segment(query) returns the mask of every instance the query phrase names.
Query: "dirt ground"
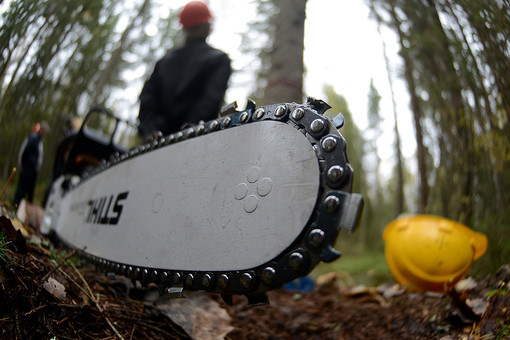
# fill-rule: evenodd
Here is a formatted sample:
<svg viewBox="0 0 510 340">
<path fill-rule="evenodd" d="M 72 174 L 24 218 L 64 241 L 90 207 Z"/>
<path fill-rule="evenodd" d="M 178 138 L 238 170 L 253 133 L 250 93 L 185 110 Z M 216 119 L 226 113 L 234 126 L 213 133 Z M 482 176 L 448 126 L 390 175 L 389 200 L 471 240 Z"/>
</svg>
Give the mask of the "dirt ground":
<svg viewBox="0 0 510 340">
<path fill-rule="evenodd" d="M 303 292 L 280 289 L 269 293 L 271 304 L 263 306 L 249 307 L 244 297 L 236 296 L 232 307 L 228 306 L 216 295 L 189 292 L 186 299 L 170 300 L 158 296 L 155 287 L 141 287 L 126 279 L 102 275 L 93 268 L 82 263 L 72 251 L 54 248 L 48 241 L 25 225 L 24 236 L 9 227 L 11 220 L 0 216 L 0 230 L 6 230 L 9 243 L 0 254 L 0 339 L 234 339 L 469 339 L 510 339 L 510 299 L 509 286 L 510 272 L 508 265 L 486 280 L 464 280 L 457 291 L 447 294 L 411 293 L 396 285 L 389 283 L 376 288 L 366 287 L 345 287 L 336 274 L 328 274 L 320 278 L 312 292 Z"/>
</svg>

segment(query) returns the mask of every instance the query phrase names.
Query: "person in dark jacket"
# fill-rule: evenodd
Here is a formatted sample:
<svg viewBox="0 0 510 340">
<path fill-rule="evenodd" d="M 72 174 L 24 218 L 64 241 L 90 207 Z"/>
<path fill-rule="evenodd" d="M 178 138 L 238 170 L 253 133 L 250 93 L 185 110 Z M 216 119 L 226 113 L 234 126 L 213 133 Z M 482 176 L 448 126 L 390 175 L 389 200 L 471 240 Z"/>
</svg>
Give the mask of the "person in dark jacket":
<svg viewBox="0 0 510 340">
<path fill-rule="evenodd" d="M 210 21 L 212 16 L 207 5 L 199 1 L 190 1 L 182 10 L 179 17 L 185 36 L 185 43 L 182 47 L 171 50 L 160 60 L 156 63 L 153 73 L 145 83 L 140 95 L 139 132 L 143 139 L 151 138 L 158 131 L 165 135 L 181 130 L 184 124 L 189 123 L 196 124 L 200 121 L 206 121 L 216 118 L 220 110 L 231 73 L 230 59 L 227 54 L 208 45 L 206 40 L 211 31 Z"/>
<path fill-rule="evenodd" d="M 49 129 L 47 122 L 42 122 L 34 125 L 32 132 L 23 142 L 18 157 L 18 165 L 21 170 L 18 184 L 14 199 L 14 206 L 17 207 L 25 196 L 27 196 L 27 201 L 32 203 L 37 175 L 41 167 L 43 156 L 43 147 L 42 140 Z"/>
</svg>

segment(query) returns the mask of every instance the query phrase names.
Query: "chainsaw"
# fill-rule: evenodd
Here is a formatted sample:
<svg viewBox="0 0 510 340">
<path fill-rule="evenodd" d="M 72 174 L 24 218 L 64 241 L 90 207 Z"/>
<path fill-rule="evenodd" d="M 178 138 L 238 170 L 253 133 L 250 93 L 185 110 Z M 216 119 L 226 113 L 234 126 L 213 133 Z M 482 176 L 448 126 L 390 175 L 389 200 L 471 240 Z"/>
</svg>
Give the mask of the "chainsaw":
<svg viewBox="0 0 510 340">
<path fill-rule="evenodd" d="M 323 101 L 309 98 L 304 104 L 286 103 L 258 107 L 250 100 L 244 110 L 237 111 L 235 106 L 227 109 L 215 120 L 204 122 L 127 150 L 113 148 L 112 140 L 97 136 L 100 132 L 86 128 L 86 119 L 78 135 L 90 140 L 86 148 L 75 140 L 70 152 L 72 162 L 68 162 L 67 170 L 53 182 L 48 197 L 41 232 L 55 234 L 67 245 L 78 250 L 83 257 L 104 272 L 122 275 L 145 284 L 156 284 L 166 293 L 182 296 L 183 290 L 201 290 L 220 294 L 227 304 L 232 304 L 232 295 L 246 295 L 250 304 L 268 304 L 267 292 L 306 275 L 320 262 L 331 262 L 341 255 L 334 247 L 341 228 L 353 232 L 359 223 L 363 206 L 363 196 L 352 193 L 353 170 L 348 161 L 345 140 L 338 130 L 345 123 L 342 114 L 330 119 L 323 115 L 330 107 Z M 95 158 L 95 167 L 79 172 L 72 168 L 82 160 Z M 95 157 L 83 154 L 90 149 L 98 150 Z"/>
</svg>

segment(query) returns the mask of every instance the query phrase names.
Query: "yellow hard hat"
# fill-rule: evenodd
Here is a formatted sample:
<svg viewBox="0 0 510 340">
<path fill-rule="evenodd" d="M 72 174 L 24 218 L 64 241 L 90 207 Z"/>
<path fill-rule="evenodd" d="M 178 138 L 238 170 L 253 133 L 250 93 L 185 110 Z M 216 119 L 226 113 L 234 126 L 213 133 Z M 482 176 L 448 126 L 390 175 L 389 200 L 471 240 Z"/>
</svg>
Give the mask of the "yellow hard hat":
<svg viewBox="0 0 510 340">
<path fill-rule="evenodd" d="M 472 230 L 462 224 L 442 217 L 429 215 L 413 215 L 396 219 L 387 225 L 383 233 L 383 237 L 385 244 L 385 256 L 390 270 L 395 279 L 401 284 L 408 286 L 411 290 L 420 291 L 433 291 L 442 292 L 454 286 L 467 272 L 473 261 L 482 256 L 487 251 L 488 241 L 486 235 Z"/>
</svg>

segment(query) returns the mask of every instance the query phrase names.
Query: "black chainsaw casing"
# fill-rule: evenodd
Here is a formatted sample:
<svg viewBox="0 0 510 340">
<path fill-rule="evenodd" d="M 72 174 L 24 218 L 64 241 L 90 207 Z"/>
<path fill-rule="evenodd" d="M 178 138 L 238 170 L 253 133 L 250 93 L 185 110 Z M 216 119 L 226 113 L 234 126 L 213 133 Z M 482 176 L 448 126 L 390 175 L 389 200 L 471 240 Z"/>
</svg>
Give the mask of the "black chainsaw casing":
<svg viewBox="0 0 510 340">
<path fill-rule="evenodd" d="M 79 131 L 73 132 L 62 140 L 59 144 L 56 155 L 53 172 L 53 180 L 64 174 L 70 174 L 82 177 L 86 172 L 100 164 L 102 160 L 107 160 L 116 154 L 121 154 L 127 152 L 127 148 L 114 141 L 114 137 L 117 131 L 120 122 L 128 122 L 115 116 L 111 111 L 99 106 L 94 106 L 87 114 Z M 96 128 L 91 128 L 91 125 L 101 125 L 99 124 L 108 125 L 100 130 Z"/>
</svg>

